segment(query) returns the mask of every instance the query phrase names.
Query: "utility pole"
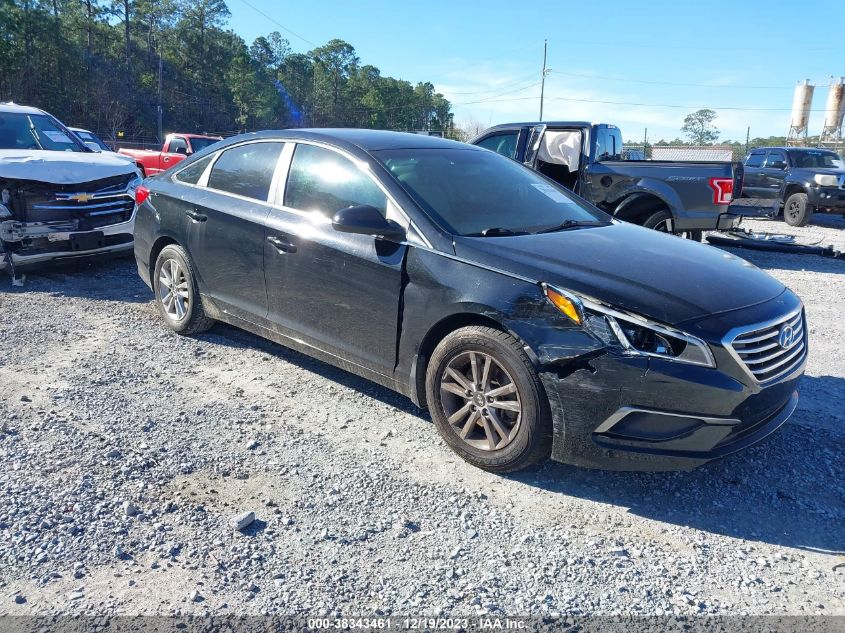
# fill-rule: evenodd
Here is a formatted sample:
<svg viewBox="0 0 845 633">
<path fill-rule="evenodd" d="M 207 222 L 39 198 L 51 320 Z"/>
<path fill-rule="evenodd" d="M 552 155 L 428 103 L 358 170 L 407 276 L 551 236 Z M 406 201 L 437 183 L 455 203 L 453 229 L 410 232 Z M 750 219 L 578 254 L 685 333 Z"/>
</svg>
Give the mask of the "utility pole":
<svg viewBox="0 0 845 633">
<path fill-rule="evenodd" d="M 162 50 L 160 49 L 158 81 L 158 92 L 157 115 L 157 121 L 158 141 L 163 143 L 163 116 L 162 93 L 163 63 Z"/>
<path fill-rule="evenodd" d="M 548 40 L 544 39 L 544 47 L 543 64 L 541 80 L 540 110 L 539 115 L 539 121 L 542 122 L 543 118 L 544 93 L 545 79 L 551 70 L 546 67 L 547 59 L 547 41 Z"/>
<path fill-rule="evenodd" d="M 747 132 L 745 148 L 745 153 L 747 154 L 749 149 L 750 139 L 750 126 L 747 127 Z"/>
</svg>

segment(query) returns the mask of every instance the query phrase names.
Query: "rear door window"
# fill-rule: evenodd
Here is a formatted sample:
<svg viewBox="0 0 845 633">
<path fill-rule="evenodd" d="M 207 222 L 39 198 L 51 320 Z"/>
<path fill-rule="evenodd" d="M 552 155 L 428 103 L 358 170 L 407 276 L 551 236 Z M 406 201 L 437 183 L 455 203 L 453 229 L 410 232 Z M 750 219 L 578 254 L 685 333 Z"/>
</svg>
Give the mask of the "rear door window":
<svg viewBox="0 0 845 633">
<path fill-rule="evenodd" d="M 208 156 L 195 162 L 178 172 L 175 177 L 178 181 L 189 184 L 197 184 L 214 156 Z"/>
<path fill-rule="evenodd" d="M 378 209 L 382 214 L 386 214 L 387 196 L 375 183 L 367 173 L 349 159 L 330 149 L 306 144 L 298 144 L 295 149 L 285 190 L 285 206 L 302 211 L 316 211 L 328 217 L 333 217 L 336 212 L 349 206 L 370 205 Z"/>
<path fill-rule="evenodd" d="M 267 201 L 278 159 L 284 146 L 284 142 L 255 142 L 234 147 L 223 152 L 213 166 L 210 173 L 207 186 L 210 188 L 262 201 Z"/>
<path fill-rule="evenodd" d="M 782 165 L 786 163 L 786 156 L 784 152 L 777 150 L 770 150 L 767 156 L 765 164 L 765 168 L 774 168 L 778 169 L 782 168 Z"/>
<path fill-rule="evenodd" d="M 764 161 L 765 155 L 764 153 L 751 153 L 746 161 L 746 167 L 751 167 L 755 168 L 762 167 Z"/>
<path fill-rule="evenodd" d="M 519 130 L 490 135 L 478 142 L 477 146 L 488 149 L 512 159 L 516 159 L 517 148 L 518 144 Z"/>
<path fill-rule="evenodd" d="M 184 154 L 187 153 L 188 147 L 186 140 L 179 137 L 175 137 L 171 139 L 169 146 L 169 153 L 180 153 Z"/>
</svg>

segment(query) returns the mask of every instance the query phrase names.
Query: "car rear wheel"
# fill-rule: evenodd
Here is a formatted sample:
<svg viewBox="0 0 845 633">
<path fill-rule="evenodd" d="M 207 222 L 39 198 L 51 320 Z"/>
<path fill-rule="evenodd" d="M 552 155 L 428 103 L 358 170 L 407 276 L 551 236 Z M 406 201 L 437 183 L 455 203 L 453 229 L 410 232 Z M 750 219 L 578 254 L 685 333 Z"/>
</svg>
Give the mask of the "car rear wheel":
<svg viewBox="0 0 845 633">
<path fill-rule="evenodd" d="M 813 213 L 813 208 L 808 203 L 808 198 L 806 193 L 794 193 L 786 201 L 783 212 L 784 221 L 790 226 L 801 227 L 806 225 L 812 217 Z"/>
<path fill-rule="evenodd" d="M 426 377 L 427 403 L 438 431 L 450 447 L 467 462 L 491 472 L 508 472 L 521 469 L 547 458 L 550 454 L 552 430 L 550 407 L 541 382 L 518 340 L 506 333 L 490 327 L 472 326 L 459 329 L 449 335 L 437 346 L 429 362 Z"/>
<path fill-rule="evenodd" d="M 180 334 L 191 335 L 207 330 L 213 325 L 214 321 L 205 314 L 191 263 L 184 249 L 176 245 L 168 245 L 163 248 L 156 261 L 154 277 L 154 286 L 157 306 L 166 323 L 171 329 Z"/>
</svg>

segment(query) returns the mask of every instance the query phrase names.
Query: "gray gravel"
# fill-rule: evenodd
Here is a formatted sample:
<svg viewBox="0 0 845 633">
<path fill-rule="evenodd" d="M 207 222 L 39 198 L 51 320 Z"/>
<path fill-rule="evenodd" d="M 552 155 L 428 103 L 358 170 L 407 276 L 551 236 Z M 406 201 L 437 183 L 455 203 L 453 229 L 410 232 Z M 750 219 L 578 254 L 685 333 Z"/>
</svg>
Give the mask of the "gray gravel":
<svg viewBox="0 0 845 633">
<path fill-rule="evenodd" d="M 24 289 L 0 279 L 0 614 L 94 613 L 99 614 L 514 614 L 845 614 L 845 360 L 845 262 L 812 257 L 735 251 L 792 286 L 808 306 L 811 354 L 799 408 L 791 422 L 765 444 L 691 473 L 633 474 L 588 471 L 551 463 L 511 476 L 493 476 L 462 463 L 439 439 L 428 417 L 404 398 L 364 380 L 224 325 L 196 338 L 182 338 L 166 330 L 129 259 L 30 276 Z M 840 229 L 812 227 L 809 231 L 841 240 Z"/>
</svg>

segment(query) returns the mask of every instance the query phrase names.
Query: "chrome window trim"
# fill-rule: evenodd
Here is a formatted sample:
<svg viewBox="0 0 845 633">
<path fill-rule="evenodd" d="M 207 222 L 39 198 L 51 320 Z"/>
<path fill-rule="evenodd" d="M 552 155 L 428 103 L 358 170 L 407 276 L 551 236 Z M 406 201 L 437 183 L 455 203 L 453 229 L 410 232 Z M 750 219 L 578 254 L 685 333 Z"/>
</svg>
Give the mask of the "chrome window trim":
<svg viewBox="0 0 845 633">
<path fill-rule="evenodd" d="M 431 244 L 407 213 L 396 201 L 394 197 L 372 171 L 369 164 L 345 150 L 324 142 L 308 139 L 302 140 L 296 139 L 290 144 L 316 146 L 336 153 L 351 161 L 356 166 L 361 169 L 385 196 L 388 202 L 387 207 L 388 211 L 392 206 L 400 215 L 400 222 L 406 229 L 411 237 L 418 239 L 421 244 L 431 249 Z M 310 217 L 311 213 L 290 207 L 284 204 L 284 197 L 277 199 L 277 207 L 291 212 Z M 282 194 L 286 188 L 295 149 L 294 149 L 287 164 Z"/>
<path fill-rule="evenodd" d="M 297 144 L 307 144 L 319 146 L 338 153 L 351 160 L 354 164 L 363 166 L 366 173 L 386 196 L 389 202 L 399 213 L 406 224 L 409 240 L 399 243 L 425 248 L 434 252 L 443 253 L 434 250 L 431 243 L 418 226 L 372 172 L 367 164 L 346 151 L 324 142 L 291 138 L 267 138 L 265 139 L 252 139 L 216 150 L 212 155 L 212 159 L 197 183 L 188 183 L 176 179 L 176 175 L 188 166 L 181 168 L 170 177 L 171 182 L 178 185 L 204 189 L 240 200 L 261 204 L 306 218 L 310 218 L 310 212 L 306 212 L 286 206 L 282 203 L 294 151 Z M 207 183 L 212 169 L 223 152 L 243 145 L 258 142 L 268 142 L 283 143 L 284 147 L 277 163 L 267 200 L 264 201 L 209 187 Z"/>
<path fill-rule="evenodd" d="M 722 345 L 733 359 L 748 376 L 757 384 L 763 386 L 769 385 L 782 380 L 786 377 L 800 372 L 806 364 L 809 351 L 809 332 L 807 327 L 803 304 L 782 316 L 748 326 L 739 326 L 728 331 L 721 341 Z M 733 343 L 740 335 L 773 327 L 778 324 L 782 324 L 795 318 L 798 314 L 802 315 L 803 333 L 804 341 L 803 360 L 796 365 L 762 381 L 757 378 L 736 351 L 733 347 Z"/>
</svg>

